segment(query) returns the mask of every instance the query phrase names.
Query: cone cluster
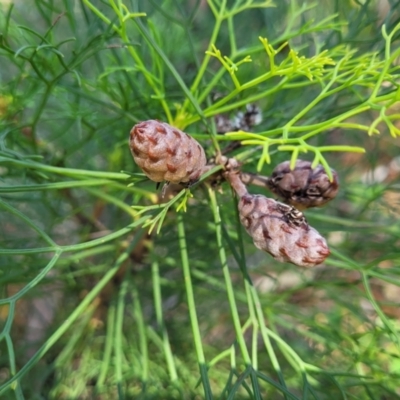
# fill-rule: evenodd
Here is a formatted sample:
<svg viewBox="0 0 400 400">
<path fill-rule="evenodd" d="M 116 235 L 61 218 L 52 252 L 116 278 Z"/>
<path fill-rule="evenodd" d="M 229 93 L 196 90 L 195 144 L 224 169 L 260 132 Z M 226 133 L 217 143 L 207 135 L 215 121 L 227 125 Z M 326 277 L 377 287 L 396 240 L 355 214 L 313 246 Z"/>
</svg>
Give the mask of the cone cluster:
<svg viewBox="0 0 400 400">
<path fill-rule="evenodd" d="M 331 171 L 333 179 L 331 181 L 322 165 L 312 168 L 311 162 L 298 160 L 292 170 L 288 161 L 278 165 L 269 178 L 240 172 L 239 163 L 234 159 L 220 158 L 220 163 L 225 169 L 223 176 L 229 183 L 239 197 L 238 209 L 241 223 L 252 238 L 256 247 L 271 254 L 278 261 L 289 262 L 302 267 L 312 267 L 323 262 L 330 253 L 326 240 L 307 222 L 301 210 L 306 208 L 322 206 L 335 197 L 339 188 L 338 178 L 335 171 Z M 129 144 L 133 158 L 149 179 L 158 182 L 166 181 L 171 183 L 189 185 L 197 181 L 203 173 L 211 168 L 207 163 L 205 153 L 201 145 L 194 139 L 178 129 L 157 120 L 148 120 L 135 125 L 131 130 Z M 260 182 L 285 202 L 280 202 L 262 195 L 253 195 L 248 192 L 246 183 L 260 184 Z"/>
</svg>

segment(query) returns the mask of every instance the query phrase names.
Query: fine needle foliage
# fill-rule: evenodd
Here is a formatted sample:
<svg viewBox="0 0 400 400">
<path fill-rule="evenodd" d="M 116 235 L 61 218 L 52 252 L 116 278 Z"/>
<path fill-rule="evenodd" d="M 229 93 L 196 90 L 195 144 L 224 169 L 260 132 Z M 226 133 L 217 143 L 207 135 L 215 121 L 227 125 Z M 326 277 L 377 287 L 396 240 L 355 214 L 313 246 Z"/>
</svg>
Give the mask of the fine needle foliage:
<svg viewBox="0 0 400 400">
<path fill-rule="evenodd" d="M 400 1 L 335 1 L 187 0 L 80 0 L 35 0 L 28 3 L 0 1 L 0 381 L 1 399 L 400 399 L 400 252 L 400 155 Z M 223 154 L 236 158 L 247 172 L 269 175 L 276 164 L 289 159 L 293 168 L 300 157 L 323 166 L 331 180 L 333 167 L 341 180 L 339 196 L 324 209 L 305 212 L 308 222 L 326 238 L 332 253 L 324 263 L 310 270 L 279 262 L 256 248 L 240 224 L 235 195 L 223 179 L 212 179 L 223 167 L 217 165 L 192 186 L 164 196 L 133 162 L 127 142 L 132 125 L 151 119 L 163 121 L 190 134 L 205 148 L 209 160 Z M 217 119 L 235 120 L 253 103 L 262 111 L 261 123 L 249 129 L 218 130 Z M 249 191 L 273 197 L 265 188 L 249 187 Z"/>
</svg>

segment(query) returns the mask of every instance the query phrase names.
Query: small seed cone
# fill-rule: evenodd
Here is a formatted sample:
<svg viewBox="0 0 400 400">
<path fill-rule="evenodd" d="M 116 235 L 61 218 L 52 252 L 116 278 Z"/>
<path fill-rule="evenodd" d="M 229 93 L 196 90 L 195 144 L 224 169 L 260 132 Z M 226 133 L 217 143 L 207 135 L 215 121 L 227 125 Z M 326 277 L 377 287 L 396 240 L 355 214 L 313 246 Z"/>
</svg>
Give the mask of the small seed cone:
<svg viewBox="0 0 400 400">
<path fill-rule="evenodd" d="M 293 207 L 276 201 L 261 195 L 252 195 L 248 193 L 246 188 L 240 179 L 237 173 L 227 173 L 226 177 L 229 182 L 240 198 L 238 205 L 240 220 L 248 233 L 251 236 L 256 247 L 271 254 L 277 260 L 283 262 L 289 262 L 301 267 L 312 267 L 323 262 L 330 253 L 329 249 L 325 240 L 318 232 L 307 223 L 302 213 Z"/>
<path fill-rule="evenodd" d="M 267 182 L 267 185 L 271 191 L 283 199 L 287 203 L 292 205 L 299 209 L 303 209 L 311 207 L 318 207 L 322 206 L 331 200 L 337 195 L 339 188 L 338 176 L 336 172 L 332 169 L 333 180 L 331 182 L 322 165 L 319 165 L 312 170 L 310 161 L 297 160 L 295 168 L 291 170 L 289 161 L 283 162 L 276 167 Z"/>
<path fill-rule="evenodd" d="M 193 138 L 178 129 L 173 127 L 166 123 L 154 120 L 148 120 L 140 123 L 134 126 L 131 131 L 129 144 L 133 158 L 149 179 L 158 182 L 166 181 L 173 183 L 186 183 L 190 184 L 196 182 L 202 174 L 206 163 L 206 158 L 205 153 L 201 145 Z"/>
</svg>

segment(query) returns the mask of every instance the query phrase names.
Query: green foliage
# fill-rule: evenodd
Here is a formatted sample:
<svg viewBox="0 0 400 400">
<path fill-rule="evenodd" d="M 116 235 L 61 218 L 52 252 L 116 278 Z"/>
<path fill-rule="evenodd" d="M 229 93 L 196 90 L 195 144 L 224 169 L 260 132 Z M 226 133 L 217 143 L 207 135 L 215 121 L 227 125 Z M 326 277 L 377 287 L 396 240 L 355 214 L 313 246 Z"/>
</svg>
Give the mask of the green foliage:
<svg viewBox="0 0 400 400">
<path fill-rule="evenodd" d="M 210 0 L 206 1 L 56 1 L 34 0 L 27 13 L 23 1 L 4 7 L 0 17 L 0 307 L 0 391 L 2 398 L 107 399 L 139 398 L 304 399 L 400 398 L 399 385 L 400 330 L 396 296 L 400 287 L 399 208 L 398 138 L 400 134 L 399 1 L 392 1 L 387 14 L 378 18 L 379 2 L 324 1 L 309 5 L 301 1 Z M 195 185 L 162 203 L 155 187 L 133 163 L 126 141 L 132 125 L 145 119 L 160 119 L 188 132 L 203 144 L 209 157 L 215 157 L 232 140 L 243 144 L 233 153 L 246 170 L 268 173 L 279 161 L 311 155 L 313 162 L 339 171 L 341 194 L 327 209 L 307 213 L 308 221 L 327 237 L 333 255 L 313 272 L 279 263 L 257 250 L 241 229 L 233 195 L 224 182 L 220 191 L 209 187 L 205 179 L 222 167 L 215 167 Z M 254 101 L 263 111 L 263 120 L 254 132 L 241 131 L 218 135 L 214 118 L 222 114 L 231 117 Z M 387 179 L 367 179 L 369 169 L 390 165 Z"/>
</svg>

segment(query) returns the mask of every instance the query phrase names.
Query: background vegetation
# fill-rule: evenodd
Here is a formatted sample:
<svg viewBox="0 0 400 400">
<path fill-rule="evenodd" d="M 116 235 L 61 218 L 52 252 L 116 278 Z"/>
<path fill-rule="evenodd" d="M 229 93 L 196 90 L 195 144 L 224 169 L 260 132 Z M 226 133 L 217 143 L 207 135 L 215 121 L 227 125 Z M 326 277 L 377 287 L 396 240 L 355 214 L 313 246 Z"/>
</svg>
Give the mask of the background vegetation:
<svg viewBox="0 0 400 400">
<path fill-rule="evenodd" d="M 36 0 L 32 2 L 1 2 L 0 25 L 0 319 L 2 326 L 0 348 L 0 394 L 3 399 L 195 399 L 393 399 L 400 398 L 400 331 L 398 302 L 400 291 L 399 159 L 400 101 L 399 77 L 400 1 L 394 1 L 278 1 L 226 0 L 156 1 Z M 340 174 L 341 192 L 329 207 L 307 212 L 308 222 L 326 237 L 333 253 L 324 264 L 310 271 L 280 263 L 256 249 L 238 223 L 235 198 L 225 182 L 215 191 L 202 182 L 191 189 L 192 199 L 183 191 L 167 203 L 161 203 L 155 184 L 145 179 L 132 160 L 127 143 L 129 131 L 136 122 L 148 119 L 161 119 L 197 137 L 211 157 L 233 140 L 245 141 L 233 154 L 244 163 L 244 170 L 268 174 L 278 162 L 299 157 L 330 165 Z M 231 118 L 253 101 L 263 110 L 263 122 L 251 133 L 217 134 L 213 118 L 221 113 Z M 188 211 L 175 210 L 183 201 Z M 269 194 L 258 187 L 250 191 Z"/>
</svg>

